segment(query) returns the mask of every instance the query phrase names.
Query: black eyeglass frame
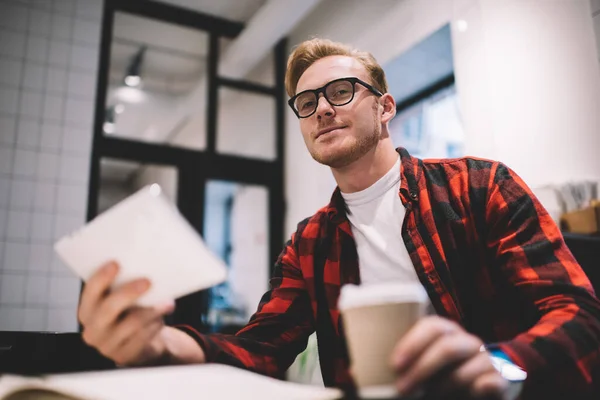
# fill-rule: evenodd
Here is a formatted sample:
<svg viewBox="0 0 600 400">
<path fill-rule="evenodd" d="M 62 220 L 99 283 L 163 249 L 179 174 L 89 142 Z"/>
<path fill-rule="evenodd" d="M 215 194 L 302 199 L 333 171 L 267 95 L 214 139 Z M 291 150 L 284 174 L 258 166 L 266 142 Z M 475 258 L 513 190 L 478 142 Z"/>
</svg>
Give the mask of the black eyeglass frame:
<svg viewBox="0 0 600 400">
<path fill-rule="evenodd" d="M 313 115 L 316 111 L 318 107 L 319 95 L 321 92 L 328 103 L 333 106 L 342 106 L 348 104 L 353 101 L 356 91 L 355 86 L 357 82 L 379 97 L 384 95 L 383 93 L 373 86 L 355 77 L 346 77 L 344 78 L 339 78 L 331 81 L 319 88 L 311 90 L 306 90 L 296 94 L 288 100 L 288 104 L 298 118 L 307 118 Z M 336 83 L 342 81 L 347 81 L 352 83 L 352 97 L 347 101 L 340 104 L 335 104 L 327 97 L 326 90 L 329 85 Z M 314 110 L 309 114 L 305 116 L 301 116 L 294 105 L 295 100 L 301 95 L 309 92 L 315 94 L 316 104 Z"/>
</svg>

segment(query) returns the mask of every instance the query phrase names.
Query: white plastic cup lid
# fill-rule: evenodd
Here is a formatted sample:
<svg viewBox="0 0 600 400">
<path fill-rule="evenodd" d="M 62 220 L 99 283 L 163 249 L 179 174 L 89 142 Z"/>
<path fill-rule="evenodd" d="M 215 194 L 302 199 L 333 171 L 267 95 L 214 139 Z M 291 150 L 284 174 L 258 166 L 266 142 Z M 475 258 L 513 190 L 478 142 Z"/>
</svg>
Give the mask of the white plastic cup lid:
<svg viewBox="0 0 600 400">
<path fill-rule="evenodd" d="M 413 303 L 428 304 L 429 300 L 427 293 L 424 288 L 420 283 L 382 283 L 378 284 L 360 285 L 347 284 L 342 287 L 338 303 L 338 309 L 343 310 L 353 308 L 385 304 L 406 303 Z"/>
</svg>

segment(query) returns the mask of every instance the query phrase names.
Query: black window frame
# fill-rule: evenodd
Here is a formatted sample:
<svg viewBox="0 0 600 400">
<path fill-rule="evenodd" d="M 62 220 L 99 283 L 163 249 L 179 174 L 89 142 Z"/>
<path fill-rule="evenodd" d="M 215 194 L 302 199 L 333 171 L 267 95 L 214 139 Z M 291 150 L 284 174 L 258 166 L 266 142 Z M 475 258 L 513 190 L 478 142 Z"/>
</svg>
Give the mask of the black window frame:
<svg viewBox="0 0 600 400">
<path fill-rule="evenodd" d="M 279 41 L 274 48 L 275 85 L 271 87 L 248 81 L 218 76 L 219 38 L 235 38 L 242 32 L 244 24 L 159 2 L 138 0 L 105 0 L 101 38 L 94 122 L 94 128 L 88 196 L 87 221 L 92 220 L 97 214 L 100 183 L 100 163 L 102 158 L 108 158 L 175 167 L 178 172 L 177 207 L 199 233 L 203 234 L 205 187 L 208 180 L 220 180 L 264 186 L 268 191 L 268 215 L 269 237 L 268 241 L 269 275 L 284 243 L 284 149 L 285 130 L 284 119 L 285 92 L 284 83 L 287 53 L 287 42 L 285 38 Z M 193 150 L 169 145 L 142 142 L 106 135 L 103 131 L 109 75 L 114 17 L 117 12 L 124 12 L 160 21 L 202 30 L 209 34 L 208 76 L 206 132 L 207 140 L 206 150 Z M 221 88 L 234 89 L 275 98 L 275 119 L 274 124 L 276 157 L 273 161 L 217 153 L 216 147 L 219 104 L 218 93 Z M 170 324 L 189 324 L 202 331 L 211 330 L 199 322 L 206 319 L 209 303 L 208 291 L 201 291 L 177 300 L 176 312 L 167 319 Z"/>
</svg>

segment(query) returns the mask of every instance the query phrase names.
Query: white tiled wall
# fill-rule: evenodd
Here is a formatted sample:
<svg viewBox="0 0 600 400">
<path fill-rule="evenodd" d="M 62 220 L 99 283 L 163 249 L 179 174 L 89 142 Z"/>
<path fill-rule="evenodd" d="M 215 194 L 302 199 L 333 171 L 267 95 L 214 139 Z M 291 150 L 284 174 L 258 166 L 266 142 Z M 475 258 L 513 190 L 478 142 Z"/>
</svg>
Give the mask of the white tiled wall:
<svg viewBox="0 0 600 400">
<path fill-rule="evenodd" d="M 102 0 L 0 0 L 0 330 L 59 331 L 73 331 L 77 329 L 76 312 L 80 283 L 54 255 L 52 245 L 58 237 L 83 223 L 85 219 L 93 118 L 102 8 Z"/>
</svg>

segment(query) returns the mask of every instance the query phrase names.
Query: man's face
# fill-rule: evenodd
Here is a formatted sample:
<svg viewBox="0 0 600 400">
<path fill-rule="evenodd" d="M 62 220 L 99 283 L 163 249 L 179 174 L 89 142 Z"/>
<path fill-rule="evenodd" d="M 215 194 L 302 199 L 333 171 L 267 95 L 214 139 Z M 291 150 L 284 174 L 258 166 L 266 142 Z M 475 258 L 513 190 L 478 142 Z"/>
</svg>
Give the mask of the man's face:
<svg viewBox="0 0 600 400">
<path fill-rule="evenodd" d="M 354 99 L 348 104 L 341 106 L 332 106 L 321 94 L 318 100 L 318 105 L 314 114 L 306 118 L 300 118 L 300 128 L 307 147 L 313 158 L 320 163 L 327 165 L 333 168 L 342 168 L 359 159 L 370 150 L 376 146 L 381 136 L 381 124 L 379 98 L 362 85 L 356 83 Z M 296 94 L 306 90 L 319 88 L 331 81 L 340 78 L 355 77 L 369 83 L 373 83 L 363 65 L 357 60 L 351 57 L 343 56 L 331 56 L 320 59 L 313 64 L 301 75 L 297 85 Z"/>
</svg>

